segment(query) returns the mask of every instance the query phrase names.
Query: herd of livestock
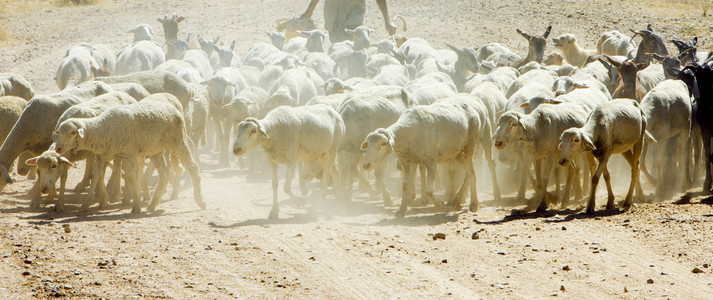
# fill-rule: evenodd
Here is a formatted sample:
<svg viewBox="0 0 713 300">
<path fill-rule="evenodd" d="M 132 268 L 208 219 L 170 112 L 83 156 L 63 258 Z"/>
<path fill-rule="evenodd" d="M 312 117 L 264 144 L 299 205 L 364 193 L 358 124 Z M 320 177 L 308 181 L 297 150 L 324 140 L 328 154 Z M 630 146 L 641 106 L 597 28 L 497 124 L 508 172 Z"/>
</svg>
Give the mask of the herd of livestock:
<svg viewBox="0 0 713 300">
<path fill-rule="evenodd" d="M 78 161 L 87 160 L 82 181 L 74 188 L 75 194 L 89 190 L 81 211 L 98 202 L 100 210 L 119 200 L 136 212 L 150 199 L 147 210 L 154 210 L 171 182 L 173 199 L 177 196 L 184 167 L 189 173 L 197 205 L 206 208 L 201 195 L 198 148 L 219 151 L 219 165 L 230 166 L 231 153 L 253 166 L 267 161 L 272 173 L 273 205 L 269 218 L 278 218 L 278 164 L 286 165 L 285 191 L 293 200 L 292 181 L 297 172 L 300 185 L 318 178 L 322 200 L 331 184 L 337 200 L 351 201 L 355 181 L 373 197 L 383 199 L 385 207 L 393 204 L 387 185 L 389 161 L 395 161 L 402 178 L 402 200 L 396 216 L 404 216 L 416 195 L 416 172 L 420 175 L 421 198 L 439 208 L 458 209 L 469 195 L 471 211 L 477 211 L 476 166 L 487 165 L 496 202 L 501 196 L 496 173 L 506 170 L 519 185 L 517 197 L 524 198 L 530 184 L 536 192 L 527 209 L 547 210 L 548 190 L 553 183 L 561 207 L 568 207 L 570 198 L 580 199 L 588 193 L 587 213 L 594 212 L 596 188 L 603 174 L 608 193 L 607 210 L 615 206 L 607 163 L 613 154 L 621 154 L 631 167 L 631 181 L 623 206 L 632 206 L 634 190 L 640 198 L 639 170 L 656 187 L 654 196 L 661 199 L 696 184 L 701 167 L 705 170 L 704 192 L 711 191 L 710 143 L 713 126 L 713 79 L 712 52 L 697 51 L 695 38 L 690 42 L 671 40 L 680 53 L 670 56 L 663 38 L 650 26 L 629 37 L 617 31 L 603 33 L 594 50 L 580 48 L 573 34 L 564 34 L 548 40 L 552 26 L 539 36 L 517 31 L 530 45 L 524 59 L 498 42 L 475 48 L 434 49 L 426 40 L 399 34 L 378 42 L 370 40 L 371 29 L 363 26 L 347 31 L 354 39 L 329 45 L 324 32 L 311 28 L 267 33 L 270 41 L 253 44 L 245 56 L 235 54 L 235 40 L 229 47 L 214 40 L 178 38 L 180 16 L 158 18 L 163 27 L 167 51 L 152 40 L 152 27 L 143 23 L 130 30 L 135 40 L 117 55 L 103 44 L 71 46 L 59 64 L 55 79 L 61 92 L 35 96 L 30 84 L 19 74 L 0 74 L 0 190 L 14 179 L 9 175 L 17 159 L 16 174 L 38 179 L 30 191 L 32 208 L 56 198 L 54 210 L 63 211 L 68 170 Z M 434 197 L 435 187 L 443 188 L 447 204 Z M 159 174 L 152 193 L 147 180 L 156 170 Z M 545 56 L 546 45 L 551 43 L 557 51 Z M 109 180 L 103 178 L 108 167 L 113 168 Z M 562 192 L 558 174 L 565 172 Z M 655 156 L 648 168 L 645 156 Z"/>
</svg>

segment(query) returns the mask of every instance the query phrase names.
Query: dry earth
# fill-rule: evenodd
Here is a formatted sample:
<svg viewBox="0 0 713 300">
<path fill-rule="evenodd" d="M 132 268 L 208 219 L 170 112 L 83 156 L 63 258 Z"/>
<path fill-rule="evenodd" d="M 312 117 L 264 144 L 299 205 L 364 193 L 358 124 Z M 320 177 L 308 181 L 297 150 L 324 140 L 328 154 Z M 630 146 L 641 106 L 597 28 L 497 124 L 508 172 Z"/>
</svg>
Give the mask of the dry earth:
<svg viewBox="0 0 713 300">
<path fill-rule="evenodd" d="M 501 180 L 507 199 L 501 203 L 493 202 L 487 177 L 479 176 L 481 208 L 477 213 L 441 213 L 429 208 L 413 208 L 405 219 L 393 219 L 394 210 L 360 192 L 352 204 L 333 203 L 333 197 L 320 207 L 310 200 L 305 208 L 294 205 L 281 191 L 281 220 L 266 220 L 271 204 L 271 187 L 268 172 L 253 174 L 237 168 L 216 168 L 217 155 L 201 150 L 204 197 L 209 209 L 198 211 L 188 187 L 176 201 L 164 201 L 157 212 L 132 215 L 117 206 L 105 211 L 54 213 L 48 208 L 31 211 L 26 193 L 32 184 L 23 178 L 5 188 L 0 197 L 0 299 L 57 298 L 341 298 L 462 298 L 644 298 L 711 299 L 713 295 L 713 226 L 713 199 L 699 196 L 683 202 L 681 194 L 662 203 L 637 205 L 629 211 L 602 211 L 591 217 L 574 210 L 556 211 L 542 215 L 510 215 L 511 210 L 524 203 L 516 201 L 511 183 Z M 219 3 L 212 1 L 103 1 L 96 5 L 59 7 L 46 1 L 0 1 L 0 32 L 7 32 L 7 40 L 0 42 L 0 72 L 20 73 L 32 82 L 39 93 L 55 92 L 54 71 L 66 48 L 82 42 L 105 43 L 118 51 L 132 39 L 125 31 L 138 23 L 147 23 L 161 33 L 156 17 L 175 12 L 188 18 L 181 25 L 180 36 L 191 33 L 209 37 L 220 35 L 223 42 L 237 40 L 237 51 L 243 55 L 252 43 L 266 40 L 263 31 L 274 29 L 273 19 L 299 15 L 309 1 L 244 0 Z M 700 35 L 704 47 L 711 44 L 710 17 L 702 17 L 701 5 L 688 1 L 510 1 L 457 1 L 389 0 L 391 13 L 403 15 L 409 22 L 408 36 L 422 36 L 439 48 L 445 42 L 461 46 L 475 46 L 494 41 L 502 42 L 523 55 L 527 43 L 514 32 L 516 28 L 538 33 L 552 23 L 554 35 L 570 32 L 578 35 L 582 46 L 593 48 L 599 34 L 614 29 L 624 32 L 651 24 L 667 38 Z M 368 1 L 367 25 L 376 29 L 376 39 L 386 37 L 380 15 L 373 1 Z M 629 179 L 618 175 L 617 195 L 621 198 Z M 398 191 L 398 174 L 392 175 L 392 191 Z M 75 170 L 68 186 L 73 187 L 81 171 Z M 322 24 L 321 3 L 314 16 Z M 73 204 L 85 198 L 69 193 Z M 445 240 L 433 240 L 435 233 L 445 233 Z M 600 206 L 605 199 L 600 187 Z"/>
</svg>

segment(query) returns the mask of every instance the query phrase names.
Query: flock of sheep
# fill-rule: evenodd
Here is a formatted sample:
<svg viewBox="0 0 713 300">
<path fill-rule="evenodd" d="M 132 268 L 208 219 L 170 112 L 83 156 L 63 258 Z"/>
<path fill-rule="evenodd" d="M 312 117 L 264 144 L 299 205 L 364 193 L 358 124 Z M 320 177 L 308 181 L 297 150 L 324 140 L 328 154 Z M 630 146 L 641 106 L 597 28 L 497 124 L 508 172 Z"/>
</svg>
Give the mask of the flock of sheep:
<svg viewBox="0 0 713 300">
<path fill-rule="evenodd" d="M 563 34 L 550 40 L 558 52 L 545 56 L 551 26 L 540 36 L 517 31 L 530 45 L 524 59 L 498 42 L 475 48 L 434 49 L 426 40 L 398 35 L 375 43 L 368 38 L 372 30 L 363 26 L 347 31 L 354 39 L 325 46 L 326 33 L 312 28 L 268 33 L 271 42 L 254 43 L 244 57 L 234 53 L 235 41 L 229 46 L 218 45 L 218 39 L 178 39 L 178 25 L 184 18 L 175 15 L 158 19 L 164 30 L 167 52 L 152 40 L 152 27 L 143 23 L 130 30 L 135 40 L 117 55 L 103 45 L 80 44 L 67 50 L 54 78 L 61 92 L 35 96 L 29 83 L 17 74 L 0 74 L 0 160 L 1 188 L 13 181 L 9 173 L 17 158 L 17 174 L 38 178 L 30 192 L 32 208 L 55 198 L 60 180 L 55 210 L 63 211 L 68 170 L 79 160 L 87 160 L 84 177 L 74 190 L 77 194 L 89 188 L 83 211 L 97 201 L 101 210 L 111 201 L 132 204 L 132 212 L 140 212 L 142 201 L 150 201 L 148 211 L 156 209 L 170 181 L 174 199 L 178 194 L 183 165 L 190 175 L 196 203 L 203 209 L 197 150 L 202 147 L 219 151 L 219 165 L 230 166 L 231 151 L 243 163 L 246 152 L 252 169 L 266 158 L 272 172 L 273 206 L 269 218 L 278 218 L 278 164 L 287 165 L 284 190 L 293 200 L 292 183 L 296 171 L 301 186 L 315 177 L 321 181 L 321 199 L 326 198 L 330 183 L 338 200 L 352 200 L 354 182 L 390 207 L 393 200 L 386 183 L 389 162 L 395 159 L 402 178 L 402 200 L 396 216 L 404 216 L 416 195 L 416 175 L 419 171 L 422 200 L 457 210 L 470 194 L 470 211 L 477 211 L 476 162 L 484 159 L 490 173 L 495 201 L 501 198 L 496 173 L 505 166 L 519 184 L 518 197 L 523 199 L 530 183 L 536 192 L 528 209 L 547 210 L 547 191 L 553 182 L 562 208 L 589 192 L 587 213 L 594 212 L 596 187 L 603 174 L 608 192 L 607 210 L 615 206 L 607 164 L 612 154 L 622 154 L 631 167 L 631 183 L 623 206 L 631 206 L 635 188 L 639 197 L 643 196 L 639 181 L 640 169 L 656 187 L 655 197 L 666 197 L 696 182 L 701 165 L 706 170 L 705 191 L 710 191 L 710 126 L 706 122 L 708 94 L 713 96 L 713 69 L 707 65 L 711 53 L 696 52 L 696 41 L 673 41 L 681 53 L 670 57 L 662 39 L 651 27 L 633 32 L 640 42 L 617 31 L 603 33 L 594 50 L 580 48 L 574 35 Z M 655 172 L 648 172 L 644 158 L 649 153 L 655 156 Z M 146 179 L 157 170 L 158 178 L 152 194 Z M 445 204 L 433 196 L 436 186 L 445 189 Z M 559 180 L 561 171 L 567 172 L 562 193 Z M 107 167 L 114 169 L 106 184 L 104 177 Z M 706 154 L 701 163 L 701 144 Z M 367 176 L 373 169 L 374 183 Z"/>
</svg>

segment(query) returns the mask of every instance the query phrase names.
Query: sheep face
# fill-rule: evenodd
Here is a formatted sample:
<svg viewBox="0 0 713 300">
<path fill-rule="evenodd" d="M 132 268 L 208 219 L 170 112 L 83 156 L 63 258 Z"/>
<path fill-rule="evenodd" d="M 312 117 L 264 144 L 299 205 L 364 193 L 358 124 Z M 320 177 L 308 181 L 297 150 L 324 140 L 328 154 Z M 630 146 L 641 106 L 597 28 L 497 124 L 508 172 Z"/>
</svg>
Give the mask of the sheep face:
<svg viewBox="0 0 713 300">
<path fill-rule="evenodd" d="M 588 87 L 585 83 L 575 82 L 571 77 L 567 76 L 563 76 L 558 78 L 554 81 L 552 90 L 555 94 L 555 97 L 569 93 L 575 89 L 580 88 L 586 88 Z"/>
<path fill-rule="evenodd" d="M 343 94 L 346 90 L 350 90 L 353 88 L 350 86 L 345 84 L 339 79 L 335 78 L 331 78 L 326 81 L 323 85 L 325 95 L 339 94 Z"/>
<path fill-rule="evenodd" d="M 564 62 L 564 58 L 561 54 L 557 53 L 552 53 L 545 57 L 544 61 L 543 61 L 545 65 L 562 65 Z"/>
<path fill-rule="evenodd" d="M 358 50 L 367 48 L 371 46 L 369 34 L 373 33 L 373 30 L 367 27 L 363 26 L 359 26 L 353 30 L 345 29 L 345 32 L 352 35 L 354 43 L 354 49 Z"/>
<path fill-rule="evenodd" d="M 597 150 L 590 138 L 579 128 L 570 128 L 563 132 L 560 138 L 560 143 L 558 147 L 560 152 L 559 164 L 563 166 L 572 161 L 574 157 L 583 152 Z"/>
<path fill-rule="evenodd" d="M 84 138 L 84 130 L 85 126 L 80 120 L 74 119 L 68 119 L 60 124 L 58 129 L 54 133 L 53 139 L 54 141 L 54 149 L 58 154 L 62 155 L 73 149 L 77 148 L 79 144 L 79 140 Z"/>
<path fill-rule="evenodd" d="M 208 90 L 209 98 L 213 104 L 219 107 L 229 103 L 228 102 L 234 95 L 234 89 L 232 88 L 233 84 L 225 78 L 221 76 L 213 76 L 209 80 L 201 82 L 202 85 L 206 85 Z"/>
<path fill-rule="evenodd" d="M 298 106 L 299 102 L 290 95 L 286 93 L 280 92 L 278 91 L 269 98 L 265 103 L 261 109 L 261 115 L 265 115 L 272 110 L 280 106 Z"/>
<path fill-rule="evenodd" d="M 248 118 L 239 124 L 236 130 L 237 134 L 233 148 L 233 155 L 240 156 L 253 149 L 269 138 L 268 134 L 257 120 L 253 118 Z"/>
<path fill-rule="evenodd" d="M 271 40 L 272 44 L 272 45 L 281 50 L 284 45 L 286 38 L 285 33 L 283 32 L 268 32 L 267 34 Z"/>
<path fill-rule="evenodd" d="M 235 47 L 235 41 L 233 41 L 229 47 L 227 46 L 219 46 L 213 45 L 213 47 L 220 59 L 221 65 L 223 67 L 230 67 L 232 62 L 233 58 L 235 55 L 233 51 Z"/>
<path fill-rule="evenodd" d="M 70 161 L 53 150 L 47 150 L 40 156 L 28 159 L 25 163 L 28 165 L 36 165 L 38 174 L 38 187 L 40 192 L 44 194 L 48 193 L 51 188 L 55 186 L 56 181 L 59 179 L 63 172 L 68 167 L 72 167 L 74 166 Z"/>
<path fill-rule="evenodd" d="M 237 125 L 244 120 L 249 116 L 249 105 L 257 105 L 257 102 L 251 101 L 247 99 L 234 98 L 230 103 L 225 105 L 223 108 L 229 110 L 232 118 L 233 124 Z"/>
<path fill-rule="evenodd" d="M 134 42 L 145 40 L 151 40 L 153 32 L 151 27 L 149 25 L 145 24 L 140 24 L 135 27 L 135 28 L 128 30 L 128 33 L 133 33 L 134 35 Z"/>
<path fill-rule="evenodd" d="M 521 120 L 522 116 L 518 113 L 512 112 L 507 112 L 501 116 L 498 121 L 498 125 L 494 134 L 493 139 L 495 147 L 500 150 L 506 147 L 510 143 L 519 140 L 524 134 L 524 129 Z"/>
<path fill-rule="evenodd" d="M 361 145 L 361 150 L 364 152 L 363 169 L 368 171 L 379 162 L 387 158 L 393 151 L 393 138 L 390 133 L 383 129 L 379 129 L 376 131 L 369 134 Z"/>
</svg>

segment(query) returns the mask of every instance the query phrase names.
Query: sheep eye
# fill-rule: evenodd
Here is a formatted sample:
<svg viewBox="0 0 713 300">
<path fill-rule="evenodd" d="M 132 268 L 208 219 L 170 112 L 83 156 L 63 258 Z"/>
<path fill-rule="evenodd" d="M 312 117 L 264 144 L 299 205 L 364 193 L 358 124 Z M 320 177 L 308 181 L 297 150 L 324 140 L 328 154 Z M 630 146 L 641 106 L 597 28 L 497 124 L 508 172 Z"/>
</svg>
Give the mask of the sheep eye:
<svg viewBox="0 0 713 300">
<path fill-rule="evenodd" d="M 579 139 L 574 139 L 575 144 L 576 143 L 579 143 L 580 142 Z"/>
<path fill-rule="evenodd" d="M 252 129 L 251 134 L 254 134 L 258 131 L 256 129 Z"/>
<path fill-rule="evenodd" d="M 57 165 L 52 165 L 51 167 L 52 169 L 57 168 Z"/>
<path fill-rule="evenodd" d="M 72 134 L 72 136 L 77 134 L 77 132 L 76 131 L 72 131 L 70 134 L 71 136 Z"/>
</svg>

